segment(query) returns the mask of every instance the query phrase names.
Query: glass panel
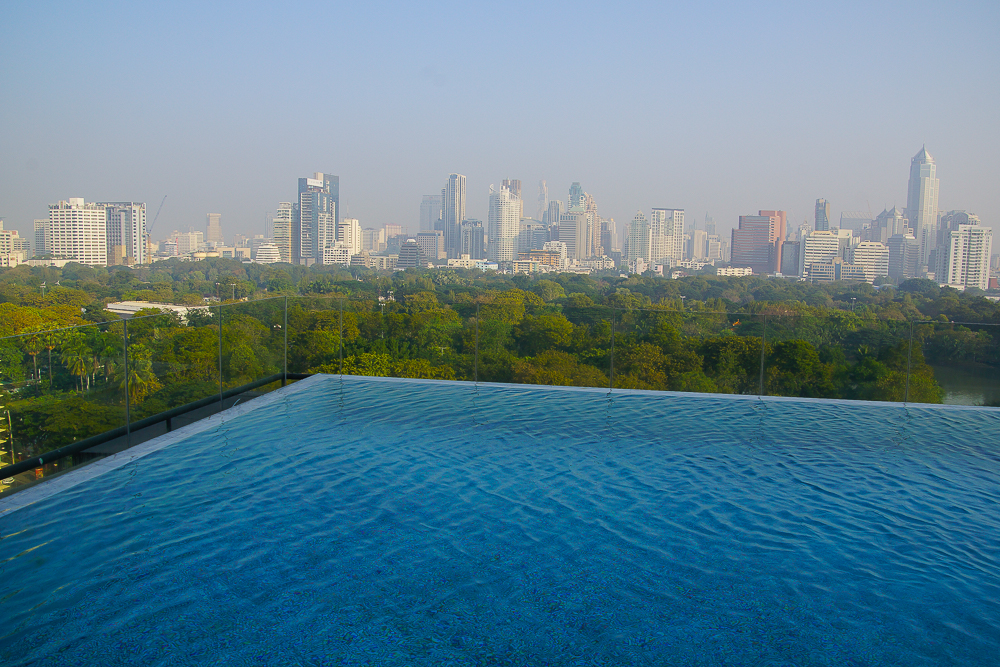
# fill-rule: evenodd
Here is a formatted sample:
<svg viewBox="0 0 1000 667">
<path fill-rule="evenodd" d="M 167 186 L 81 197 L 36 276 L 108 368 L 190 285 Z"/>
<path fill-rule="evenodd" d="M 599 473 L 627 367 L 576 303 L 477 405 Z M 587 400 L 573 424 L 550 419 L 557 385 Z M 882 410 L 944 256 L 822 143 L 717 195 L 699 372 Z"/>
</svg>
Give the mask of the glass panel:
<svg viewBox="0 0 1000 667">
<path fill-rule="evenodd" d="M 29 333 L 0 340 L 0 381 L 2 385 L 0 407 L 0 468 L 24 461 L 61 447 L 127 425 L 124 396 L 123 325 L 119 322 Z M 125 447 L 125 437 L 90 450 L 62 458 L 14 475 L 3 475 L 0 481 L 0 494 L 9 493 Z"/>
<path fill-rule="evenodd" d="M 325 297 L 296 297 L 288 299 L 288 373 L 313 373 L 317 372 L 340 373 L 340 320 L 341 298 Z"/>
<path fill-rule="evenodd" d="M 699 309 L 681 311 L 679 299 L 676 304 L 665 304 L 663 308 L 631 309 L 619 310 L 617 314 L 615 356 L 615 387 L 698 392 L 755 394 L 759 391 L 760 343 L 760 329 L 758 316 L 706 311 Z"/>
<path fill-rule="evenodd" d="M 130 361 L 133 356 L 138 360 L 148 356 L 148 366 L 144 361 L 130 371 L 138 382 L 149 387 L 147 395 L 140 401 L 131 406 L 131 420 L 135 421 L 206 398 L 219 395 L 219 306 L 190 309 L 185 319 L 169 314 L 131 318 L 128 323 Z M 180 418 L 178 424 L 184 424 L 206 415 L 199 411 Z"/>
<path fill-rule="evenodd" d="M 766 336 L 764 370 L 764 393 L 768 395 L 865 400 L 900 401 L 905 399 L 909 349 L 909 324 L 903 321 L 879 320 L 871 316 L 860 316 L 847 311 L 819 317 L 808 315 L 766 315 Z M 913 360 L 913 371 L 920 373 L 925 371 L 918 360 Z M 918 389 L 911 387 L 923 396 L 923 388 Z"/>
<path fill-rule="evenodd" d="M 427 290 L 418 290 L 405 293 L 396 301 L 378 303 L 380 311 L 384 306 L 385 314 L 378 314 L 387 335 L 377 347 L 389 356 L 390 365 L 389 374 L 396 377 L 449 380 L 467 379 L 463 371 L 465 359 L 461 358 L 463 319 L 457 311 L 439 301 L 437 293 Z M 344 340 L 354 348 L 349 338 L 351 332 L 347 329 Z M 362 302 L 353 302 L 355 308 L 363 308 Z"/>
<path fill-rule="evenodd" d="M 222 352 L 223 386 L 225 391 L 247 386 L 282 372 L 283 368 L 284 336 L 283 328 L 284 312 L 284 298 L 272 298 L 254 301 L 233 303 L 222 306 Z M 244 400 L 281 386 L 279 379 L 267 385 L 248 388 L 248 393 L 240 397 Z M 227 406 L 236 400 L 235 395 L 223 403 Z"/>
<path fill-rule="evenodd" d="M 1000 326 L 989 324 L 969 324 L 937 321 L 920 323 L 914 326 L 913 366 L 919 369 L 921 361 L 925 363 L 938 388 L 941 401 L 948 404 L 1000 406 Z M 933 388 L 928 378 L 916 373 L 911 376 L 911 400 L 915 402 L 928 402 L 928 395 L 934 399 Z"/>
</svg>

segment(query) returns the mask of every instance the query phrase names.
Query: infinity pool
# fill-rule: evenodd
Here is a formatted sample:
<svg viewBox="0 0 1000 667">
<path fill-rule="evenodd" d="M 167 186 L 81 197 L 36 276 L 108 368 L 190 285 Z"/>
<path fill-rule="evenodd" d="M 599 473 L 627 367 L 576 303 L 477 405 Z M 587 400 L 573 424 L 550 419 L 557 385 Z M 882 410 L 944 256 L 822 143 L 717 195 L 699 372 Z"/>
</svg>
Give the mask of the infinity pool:
<svg viewBox="0 0 1000 667">
<path fill-rule="evenodd" d="M 6 498 L 0 507 L 0 665 L 266 665 L 1000 665 L 1000 410 L 880 404 L 593 390 L 317 376 L 127 452 L 117 462 L 107 459 Z"/>
</svg>

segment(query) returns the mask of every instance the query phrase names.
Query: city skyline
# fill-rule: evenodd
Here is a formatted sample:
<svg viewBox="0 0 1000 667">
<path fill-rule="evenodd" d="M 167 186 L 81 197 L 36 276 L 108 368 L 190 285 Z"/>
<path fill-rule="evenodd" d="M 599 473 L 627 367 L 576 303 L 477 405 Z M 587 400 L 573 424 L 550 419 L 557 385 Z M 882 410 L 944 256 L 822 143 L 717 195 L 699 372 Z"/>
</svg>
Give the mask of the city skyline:
<svg viewBox="0 0 1000 667">
<path fill-rule="evenodd" d="M 121 9 L 98 1 L 84 9 L 58 2 L 3 7 L 0 55 L 9 66 L 0 71 L 0 217 L 27 238 L 50 202 L 81 196 L 94 201 L 145 201 L 150 208 L 168 195 L 156 229 L 201 229 L 207 213 L 221 213 L 228 233 L 261 233 L 278 203 L 295 199 L 287 183 L 316 170 L 341 176 L 343 212 L 367 225 L 403 224 L 415 232 L 421 197 L 438 193 L 449 172 L 467 176 L 468 218 L 487 219 L 489 186 L 519 178 L 533 213 L 535 184 L 545 179 L 551 199 L 562 198 L 571 182 L 580 181 L 621 229 L 638 208 L 679 207 L 700 220 L 707 211 L 725 236 L 743 214 L 777 208 L 787 211 L 790 225 L 813 219 L 816 198 L 832 203 L 831 222 L 843 212 L 906 208 L 907 180 L 900 166 L 924 143 L 935 158 L 942 183 L 938 208 L 974 210 L 988 227 L 1000 220 L 1000 196 L 995 191 L 1000 133 L 992 117 L 1000 99 L 1000 46 L 993 37 L 1000 20 L 997 3 L 963 1 L 943 10 L 919 3 L 839 3 L 836 8 L 729 2 L 678 8 L 646 4 L 577 6 L 553 3 L 509 7 L 507 15 L 525 18 L 499 39 L 487 8 L 462 4 L 434 10 L 414 5 L 310 6 L 308 26 L 283 9 L 210 3 Z M 339 26 L 332 54 L 337 86 L 310 86 L 314 48 L 326 25 Z M 106 106 L 51 102 L 81 88 L 130 91 Z M 909 48 L 887 48 L 886 35 L 920 35 L 929 56 L 914 68 Z M 927 91 L 920 104 L 877 104 L 882 96 L 915 90 Z M 587 92 L 574 104 L 539 103 L 578 88 Z M 469 46 L 457 58 L 454 41 L 425 39 L 444 30 Z M 513 83 L 498 88 L 491 73 L 501 65 Z M 769 48 L 758 48 L 760 34 L 779 36 Z M 551 39 L 554 25 L 579 39 Z M 304 90 L 291 106 L 280 90 Z M 93 41 L 114 25 L 118 40 Z M 656 37 L 662 25 L 673 26 L 672 40 Z M 261 42 L 286 44 L 283 49 L 260 49 Z"/>
</svg>

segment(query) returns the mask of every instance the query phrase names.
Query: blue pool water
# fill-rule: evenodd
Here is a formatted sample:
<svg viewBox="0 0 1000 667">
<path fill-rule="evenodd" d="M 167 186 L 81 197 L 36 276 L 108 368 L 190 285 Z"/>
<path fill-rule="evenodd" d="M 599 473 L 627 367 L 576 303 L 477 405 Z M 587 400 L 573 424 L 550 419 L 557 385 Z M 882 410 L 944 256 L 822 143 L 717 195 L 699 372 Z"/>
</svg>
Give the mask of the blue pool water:
<svg viewBox="0 0 1000 667">
<path fill-rule="evenodd" d="M 0 664 L 6 665 L 341 665 L 1000 665 L 1000 412 L 984 410 L 628 392 L 597 391 L 324 377 L 280 400 L 0 518 Z"/>
</svg>

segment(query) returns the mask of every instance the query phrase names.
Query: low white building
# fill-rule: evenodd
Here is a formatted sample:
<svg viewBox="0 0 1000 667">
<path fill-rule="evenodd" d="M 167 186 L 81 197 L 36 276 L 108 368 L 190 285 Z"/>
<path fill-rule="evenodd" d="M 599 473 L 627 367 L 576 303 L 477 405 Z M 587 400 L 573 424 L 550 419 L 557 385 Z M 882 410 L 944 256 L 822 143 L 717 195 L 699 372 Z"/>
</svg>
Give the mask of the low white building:
<svg viewBox="0 0 1000 667">
<path fill-rule="evenodd" d="M 105 306 L 105 309 L 118 315 L 124 319 L 129 319 L 142 309 L 158 309 L 162 312 L 173 312 L 179 315 L 182 321 L 186 323 L 189 312 L 194 310 L 209 311 L 208 306 L 185 306 L 153 302 L 139 301 L 124 301 L 122 302 L 110 303 Z"/>
<path fill-rule="evenodd" d="M 739 276 L 749 276 L 754 274 L 750 267 L 717 267 L 715 275 L 728 277 Z"/>
</svg>

